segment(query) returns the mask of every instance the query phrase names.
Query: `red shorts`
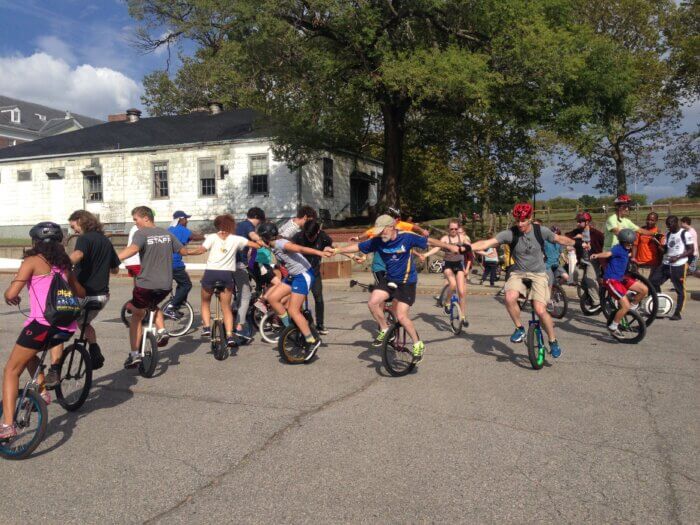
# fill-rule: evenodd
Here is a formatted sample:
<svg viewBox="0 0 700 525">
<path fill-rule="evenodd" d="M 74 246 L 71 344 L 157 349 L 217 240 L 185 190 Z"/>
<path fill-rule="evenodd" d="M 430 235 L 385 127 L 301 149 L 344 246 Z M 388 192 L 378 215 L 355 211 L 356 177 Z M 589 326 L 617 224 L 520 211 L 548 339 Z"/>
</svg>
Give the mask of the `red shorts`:
<svg viewBox="0 0 700 525">
<path fill-rule="evenodd" d="M 605 285 L 608 291 L 615 297 L 619 299 L 625 296 L 630 288 L 638 281 L 630 277 L 626 276 L 622 280 L 608 279 L 605 280 Z"/>
<path fill-rule="evenodd" d="M 126 266 L 126 268 L 130 277 L 135 277 L 139 275 L 141 270 L 141 266 L 139 265 L 128 265 L 130 266 Z"/>
<path fill-rule="evenodd" d="M 134 307 L 140 309 L 151 308 L 155 308 L 170 294 L 170 290 L 157 290 L 147 289 L 136 286 L 133 290 L 133 294 L 131 302 Z"/>
</svg>

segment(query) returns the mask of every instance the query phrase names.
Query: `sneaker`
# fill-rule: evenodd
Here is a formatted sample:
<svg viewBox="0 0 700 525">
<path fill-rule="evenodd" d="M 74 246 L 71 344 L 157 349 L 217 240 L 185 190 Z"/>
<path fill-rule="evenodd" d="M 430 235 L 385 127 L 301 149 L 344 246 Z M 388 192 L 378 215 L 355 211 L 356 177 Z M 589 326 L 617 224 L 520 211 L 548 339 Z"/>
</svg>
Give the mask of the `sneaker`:
<svg viewBox="0 0 700 525">
<path fill-rule="evenodd" d="M 49 370 L 46 374 L 45 377 L 44 385 L 46 389 L 54 389 L 59 384 L 60 380 L 58 371 L 50 367 Z"/>
<path fill-rule="evenodd" d="M 323 326 L 321 325 L 317 325 L 316 327 L 316 331 L 321 335 L 326 335 L 328 334 L 328 330 Z"/>
<path fill-rule="evenodd" d="M 141 362 L 142 358 L 140 354 L 134 354 L 130 353 L 124 364 L 124 369 L 129 369 L 137 367 Z"/>
<path fill-rule="evenodd" d="M 313 343 L 309 343 L 309 347 L 307 351 L 307 354 L 304 360 L 305 362 L 309 362 L 314 356 L 320 346 L 322 342 L 319 338 Z"/>
<path fill-rule="evenodd" d="M 159 347 L 163 347 L 167 345 L 169 341 L 169 337 L 170 337 L 165 328 L 158 330 L 157 335 L 156 333 L 157 339 L 157 346 Z"/>
<path fill-rule="evenodd" d="M 373 347 L 381 347 L 385 338 L 386 334 L 386 330 L 380 330 L 372 344 Z"/>
<path fill-rule="evenodd" d="M 7 441 L 18 435 L 17 429 L 15 424 L 11 425 L 0 424 L 0 442 Z"/>
<path fill-rule="evenodd" d="M 248 344 L 253 340 L 253 339 L 252 335 L 247 327 L 244 327 L 244 329 L 240 331 L 236 331 L 234 335 L 238 338 L 239 344 L 243 345 Z"/>
<path fill-rule="evenodd" d="M 91 361 L 92 366 L 92 370 L 96 370 L 102 368 L 104 364 L 105 360 L 100 348 L 98 344 L 97 343 L 89 345 L 89 350 Z"/>
<path fill-rule="evenodd" d="M 617 338 L 621 338 L 624 337 L 622 333 L 619 328 L 619 326 L 615 328 L 613 328 L 609 325 L 608 324 L 607 328 L 613 336 Z"/>
<path fill-rule="evenodd" d="M 511 335 L 510 340 L 513 343 L 518 343 L 523 341 L 525 337 L 525 330 L 523 326 L 516 328 L 513 334 Z"/>
<path fill-rule="evenodd" d="M 254 307 L 255 305 L 255 308 L 264 313 L 267 313 L 268 310 L 266 305 L 265 302 L 260 299 L 259 300 L 255 302 Z"/>
<path fill-rule="evenodd" d="M 669 318 L 670 320 L 675 321 L 681 320 L 682 318 L 680 313 L 674 313 L 674 315 Z"/>
<path fill-rule="evenodd" d="M 556 341 L 551 341 L 549 342 L 550 346 L 550 352 L 553 358 L 557 358 L 561 356 L 562 351 L 560 346 L 559 345 L 558 341 L 554 340 Z"/>
<path fill-rule="evenodd" d="M 443 310 L 445 314 L 450 315 L 450 311 L 451 307 L 450 304 L 447 304 L 443 306 Z"/>
<path fill-rule="evenodd" d="M 466 328 L 469 326 L 469 323 L 467 319 L 465 318 L 463 319 L 462 320 L 462 325 L 465 329 Z"/>
<path fill-rule="evenodd" d="M 235 347 L 239 346 L 239 343 L 237 338 L 235 334 L 232 335 L 228 335 L 226 339 L 228 348 L 229 347 Z"/>
<path fill-rule="evenodd" d="M 211 337 L 211 328 L 208 326 L 203 326 L 202 329 L 202 336 L 205 337 Z"/>
<path fill-rule="evenodd" d="M 47 405 L 51 404 L 52 400 L 51 394 L 48 390 L 44 389 L 40 394 L 41 397 L 44 401 L 46 405 Z"/>
<path fill-rule="evenodd" d="M 414 362 L 417 364 L 421 362 L 424 356 L 425 344 L 421 341 L 417 341 L 419 342 L 414 343 L 412 353 Z"/>
</svg>

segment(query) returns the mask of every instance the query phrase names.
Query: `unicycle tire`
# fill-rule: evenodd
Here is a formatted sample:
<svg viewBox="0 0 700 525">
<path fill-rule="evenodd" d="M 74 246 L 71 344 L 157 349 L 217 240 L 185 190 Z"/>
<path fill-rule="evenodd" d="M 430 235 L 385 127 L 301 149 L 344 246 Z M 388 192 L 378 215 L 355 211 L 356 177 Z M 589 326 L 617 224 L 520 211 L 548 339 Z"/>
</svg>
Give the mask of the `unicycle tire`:
<svg viewBox="0 0 700 525">
<path fill-rule="evenodd" d="M 186 300 L 180 307 L 178 311 L 184 315 L 180 318 L 172 317 L 164 315 L 164 322 L 166 331 L 170 337 L 178 337 L 187 334 L 192 327 L 194 320 L 194 312 L 192 307 Z"/>
<path fill-rule="evenodd" d="M 647 327 L 651 325 L 658 316 L 659 308 L 659 300 L 657 290 L 647 278 L 636 272 L 630 272 L 630 276 L 634 279 L 644 284 L 648 290 L 648 296 L 642 301 L 644 304 L 640 304 L 640 308 L 639 313 L 643 318 Z"/>
<path fill-rule="evenodd" d="M 413 358 L 412 346 L 409 337 L 409 343 L 406 342 L 407 336 L 406 330 L 399 323 L 395 323 L 389 327 L 382 343 L 382 360 L 384 368 L 394 377 L 404 376 L 412 372 L 416 364 Z"/>
<path fill-rule="evenodd" d="M 0 442 L 0 457 L 11 460 L 20 460 L 28 458 L 42 441 L 46 433 L 48 418 L 48 413 L 46 404 L 37 391 L 28 388 L 24 400 L 23 407 L 18 407 L 16 411 L 17 417 L 15 423 L 17 425 L 18 435 L 10 440 Z M 18 393 L 17 403 L 21 402 L 22 389 Z M 2 407 L 0 403 L 0 419 L 2 416 Z"/>
<path fill-rule="evenodd" d="M 82 344 L 78 344 L 74 342 L 64 350 L 59 363 L 60 368 L 59 373 L 60 380 L 55 389 L 58 402 L 66 411 L 75 411 L 82 407 L 89 394 L 92 382 L 92 363 L 88 351 Z"/>
<path fill-rule="evenodd" d="M 552 284 L 550 301 L 547 308 L 551 316 L 556 319 L 562 319 L 566 314 L 568 310 L 568 300 L 565 292 L 559 284 Z"/>
<path fill-rule="evenodd" d="M 629 310 L 624 316 L 619 325 L 619 329 L 623 336 L 622 338 L 611 333 L 611 334 L 617 341 L 626 344 L 636 344 L 644 339 L 646 332 L 646 325 L 644 317 L 637 311 Z"/>
<path fill-rule="evenodd" d="M 290 364 L 299 364 L 304 363 L 307 356 L 308 344 L 301 332 L 296 325 L 290 324 L 280 334 L 278 342 L 278 350 L 283 360 Z M 312 333 L 317 339 L 317 335 L 312 329 Z"/>
<path fill-rule="evenodd" d="M 450 326 L 452 331 L 455 335 L 459 335 L 462 331 L 462 313 L 461 308 L 458 302 L 452 302 L 450 306 Z"/>
<path fill-rule="evenodd" d="M 229 349 L 227 343 L 224 324 L 220 320 L 216 320 L 212 323 L 211 334 L 211 350 L 216 360 L 221 361 L 227 359 L 229 355 Z"/>
<path fill-rule="evenodd" d="M 528 329 L 526 340 L 528 355 L 532 368 L 536 370 L 539 370 L 543 368 L 545 361 L 546 350 L 542 347 L 540 347 L 536 326 L 531 324 Z"/>
<path fill-rule="evenodd" d="M 149 378 L 153 377 L 157 366 L 159 355 L 157 340 L 156 335 L 148 332 L 145 343 L 146 347 L 143 352 L 142 360 L 138 367 L 139 373 L 142 377 Z"/>
<path fill-rule="evenodd" d="M 284 330 L 284 326 L 279 317 L 273 310 L 270 310 L 261 318 L 259 331 L 262 339 L 266 342 L 272 344 L 278 344 L 280 333 Z"/>
</svg>

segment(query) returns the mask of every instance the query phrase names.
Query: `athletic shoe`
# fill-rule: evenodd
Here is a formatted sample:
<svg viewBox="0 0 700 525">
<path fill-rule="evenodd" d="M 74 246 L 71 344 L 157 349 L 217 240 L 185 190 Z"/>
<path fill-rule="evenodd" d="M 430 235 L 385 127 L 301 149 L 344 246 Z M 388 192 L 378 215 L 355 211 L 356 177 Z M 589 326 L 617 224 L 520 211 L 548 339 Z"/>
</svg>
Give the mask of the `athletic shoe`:
<svg viewBox="0 0 700 525">
<path fill-rule="evenodd" d="M 316 327 L 316 331 L 321 335 L 326 335 L 328 334 L 328 330 L 323 326 L 321 325 L 317 325 Z"/>
<path fill-rule="evenodd" d="M 202 336 L 205 337 L 211 337 L 211 328 L 207 326 L 203 326 L 202 329 Z"/>
<path fill-rule="evenodd" d="M 614 337 L 620 338 L 624 337 L 624 336 L 621 331 L 620 332 L 619 326 L 613 329 L 609 324 L 607 328 Z"/>
<path fill-rule="evenodd" d="M 680 313 L 676 313 L 669 318 L 669 319 L 673 321 L 681 320 L 682 318 Z"/>
<path fill-rule="evenodd" d="M 178 320 L 184 317 L 184 313 L 174 308 L 172 305 L 168 304 L 163 311 L 163 315 L 170 318 Z"/>
<path fill-rule="evenodd" d="M 558 341 L 554 340 L 556 341 L 551 341 L 549 342 L 550 346 L 550 352 L 553 358 L 557 358 L 561 356 L 562 351 L 560 346 L 559 345 Z"/>
<path fill-rule="evenodd" d="M 100 348 L 96 342 L 95 344 L 90 344 L 89 347 L 90 358 L 91 358 L 92 369 L 95 370 L 102 368 L 104 364 L 105 360 Z"/>
<path fill-rule="evenodd" d="M 469 323 L 467 319 L 465 318 L 463 319 L 462 320 L 462 325 L 465 329 L 466 328 L 469 326 Z"/>
<path fill-rule="evenodd" d="M 53 389 L 60 383 L 60 378 L 57 370 L 50 368 L 47 374 L 46 372 L 44 385 L 46 389 Z"/>
<path fill-rule="evenodd" d="M 305 362 L 309 362 L 314 356 L 317 350 L 320 346 L 322 342 L 319 338 L 318 340 L 317 340 L 313 343 L 309 343 L 309 349 L 307 350 L 307 354 L 305 358 L 304 359 Z"/>
<path fill-rule="evenodd" d="M 523 341 L 525 336 L 525 330 L 523 326 L 516 328 L 513 334 L 511 335 L 510 340 L 513 343 L 518 343 Z"/>
<path fill-rule="evenodd" d="M 124 368 L 129 369 L 137 367 L 142 361 L 142 356 L 139 354 L 132 354 L 130 353 L 124 364 Z"/>
<path fill-rule="evenodd" d="M 169 341 L 169 337 L 170 337 L 165 328 L 158 330 L 157 335 L 156 333 L 157 339 L 157 346 L 159 347 L 163 347 L 167 345 Z"/>
<path fill-rule="evenodd" d="M 46 389 L 41 392 L 40 393 L 41 398 L 43 399 L 46 405 L 47 405 L 51 404 L 52 400 L 51 393 Z"/>
<path fill-rule="evenodd" d="M 385 338 L 386 334 L 386 330 L 380 330 L 372 344 L 373 347 L 381 347 Z"/>
<path fill-rule="evenodd" d="M 238 338 L 239 344 L 244 345 L 249 344 L 253 339 L 252 335 L 246 325 L 242 331 L 236 331 L 234 335 Z"/>
<path fill-rule="evenodd" d="M 11 425 L 0 424 L 0 442 L 7 441 L 18 435 L 17 429 L 15 424 Z"/>
<path fill-rule="evenodd" d="M 257 309 L 266 314 L 268 310 L 266 305 L 265 302 L 260 299 L 259 298 L 254 305 L 256 309 Z"/>
<path fill-rule="evenodd" d="M 237 347 L 239 344 L 238 340 L 236 336 L 237 335 L 231 335 L 226 338 L 228 348 L 229 347 Z"/>
<path fill-rule="evenodd" d="M 417 364 L 421 362 L 424 356 L 425 344 L 421 341 L 417 341 L 419 342 L 414 343 L 412 353 L 414 362 Z"/>
<path fill-rule="evenodd" d="M 447 304 L 443 306 L 443 309 L 445 314 L 450 315 L 450 311 L 451 307 L 450 304 Z"/>
</svg>

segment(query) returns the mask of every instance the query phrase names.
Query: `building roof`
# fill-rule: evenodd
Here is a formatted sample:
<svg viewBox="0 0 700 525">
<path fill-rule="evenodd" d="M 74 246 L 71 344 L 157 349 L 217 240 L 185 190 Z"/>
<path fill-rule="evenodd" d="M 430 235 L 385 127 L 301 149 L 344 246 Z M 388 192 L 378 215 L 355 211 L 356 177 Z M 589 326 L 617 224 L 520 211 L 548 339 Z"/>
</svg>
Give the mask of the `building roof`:
<svg viewBox="0 0 700 525">
<path fill-rule="evenodd" d="M 20 123 L 12 122 L 10 111 L 0 112 L 0 125 L 7 126 L 19 130 L 35 132 L 42 136 L 47 136 L 61 131 L 56 131 L 64 126 L 66 122 L 75 123 L 84 128 L 103 123 L 99 120 L 67 111 L 59 110 L 38 104 L 0 95 L 0 110 L 18 108 L 20 112 Z"/>
<path fill-rule="evenodd" d="M 186 144 L 266 137 L 264 129 L 253 124 L 262 116 L 253 110 L 239 109 L 212 114 L 207 111 L 195 112 L 184 115 L 141 118 L 135 122 L 124 121 L 103 123 L 89 128 L 52 136 L 0 150 L 0 160 L 20 158 L 43 157 L 140 148 L 175 146 Z"/>
</svg>

